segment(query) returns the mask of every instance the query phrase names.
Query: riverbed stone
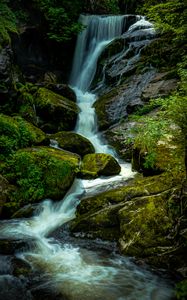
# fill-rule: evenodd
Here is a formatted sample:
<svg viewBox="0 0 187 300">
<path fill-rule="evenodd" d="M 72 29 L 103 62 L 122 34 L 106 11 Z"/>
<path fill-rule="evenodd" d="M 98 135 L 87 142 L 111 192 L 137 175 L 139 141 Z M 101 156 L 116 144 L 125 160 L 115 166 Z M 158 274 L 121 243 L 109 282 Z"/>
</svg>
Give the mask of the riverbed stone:
<svg viewBox="0 0 187 300">
<path fill-rule="evenodd" d="M 44 131 L 49 133 L 56 132 L 62 130 L 70 130 L 74 129 L 76 122 L 77 117 L 79 110 L 78 106 L 76 104 L 64 97 L 45 88 L 39 88 L 35 96 L 35 101 L 34 99 L 38 118 L 39 116 L 39 125 Z"/>
<path fill-rule="evenodd" d="M 63 131 L 52 135 L 50 137 L 58 142 L 59 147 L 60 147 L 65 150 L 75 153 L 79 154 L 82 157 L 87 154 L 96 152 L 95 151 L 94 147 L 92 144 L 88 139 L 79 134 L 72 132 L 67 132 Z"/>
<path fill-rule="evenodd" d="M 81 164 L 80 175 L 81 177 L 86 178 L 95 178 L 99 176 L 108 176 L 120 174 L 121 168 L 120 166 L 114 157 L 108 154 L 100 153 L 96 153 L 94 154 L 88 154 L 84 156 Z"/>
</svg>

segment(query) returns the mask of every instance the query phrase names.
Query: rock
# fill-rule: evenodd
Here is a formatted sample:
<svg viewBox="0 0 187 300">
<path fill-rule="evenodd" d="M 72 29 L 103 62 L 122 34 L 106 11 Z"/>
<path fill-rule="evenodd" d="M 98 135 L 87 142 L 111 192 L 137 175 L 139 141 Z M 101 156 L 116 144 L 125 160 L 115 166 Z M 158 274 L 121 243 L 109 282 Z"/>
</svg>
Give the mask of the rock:
<svg viewBox="0 0 187 300">
<path fill-rule="evenodd" d="M 95 151 L 94 147 L 92 144 L 88 139 L 79 134 L 72 132 L 68 132 L 62 131 L 64 132 L 59 132 L 50 136 L 50 137 L 58 142 L 59 147 L 60 147 L 65 150 L 75 153 L 79 154 L 82 157 L 87 154 L 96 152 Z"/>
<path fill-rule="evenodd" d="M 93 154 L 89 154 L 85 155 L 82 161 L 80 173 L 80 176 L 84 178 L 94 178 L 102 175 L 105 176 L 109 176 L 119 174 L 121 170 L 120 166 L 118 163 L 111 155 L 107 154 L 100 153 L 97 153 Z"/>
<path fill-rule="evenodd" d="M 147 178 L 138 177 L 134 180 L 128 185 L 116 189 L 101 193 L 95 196 L 87 198 L 83 198 L 77 208 L 76 214 L 76 218 L 71 222 L 71 232 L 83 232 L 86 236 L 90 237 L 108 239 L 112 239 L 116 240 L 123 235 L 122 227 L 119 226 L 124 221 L 128 220 L 118 213 L 130 205 L 134 203 L 134 199 L 140 199 L 136 201 L 146 198 L 151 199 L 155 197 L 154 194 L 163 194 L 164 196 L 163 202 L 167 208 L 167 201 L 165 201 L 167 195 L 172 192 L 173 183 L 170 178 L 165 175 L 156 176 Z M 141 213 L 141 209 L 137 210 L 130 210 L 131 213 Z M 142 201 L 142 208 L 147 205 L 146 202 Z M 169 224 L 167 213 L 164 220 L 167 220 Z M 167 211 L 165 207 L 165 210 L 160 212 L 161 214 Z M 144 222 L 143 218 L 141 222 Z"/>
<path fill-rule="evenodd" d="M 11 49 L 10 46 L 6 46 L 5 48 L 1 48 L 0 51 L 0 80 L 3 80 L 5 82 L 11 82 L 11 69 L 13 54 Z"/>
<path fill-rule="evenodd" d="M 28 288 L 26 284 L 26 281 L 22 279 L 20 279 L 10 275 L 2 275 L 4 276 L 0 276 L 0 287 L 1 285 L 0 294 L 0 299 L 7 300 L 21 300 L 19 299 L 26 300 L 31 300 L 33 299 L 30 292 L 29 293 Z"/>
<path fill-rule="evenodd" d="M 119 241 L 121 250 L 124 254 L 132 256 L 141 257 L 145 257 L 150 255 L 162 253 L 162 251 L 166 251 L 166 247 L 170 247 L 173 245 L 173 241 L 166 238 L 172 227 L 172 222 L 169 218 L 167 211 L 167 205 L 168 191 L 167 191 L 157 195 L 146 196 L 139 198 L 135 198 L 127 203 L 118 213 L 120 222 L 120 237 Z"/>
<path fill-rule="evenodd" d="M 18 250 L 28 249 L 30 244 L 34 245 L 34 241 L 30 239 L 30 240 L 11 239 L 10 239 L 0 239 L 0 254 L 7 255 L 11 255 L 15 254 Z"/>
<path fill-rule="evenodd" d="M 36 108 L 37 115 L 39 116 L 39 125 L 44 131 L 49 133 L 56 132 L 62 130 L 72 130 L 75 126 L 77 117 L 79 110 L 77 105 L 71 101 L 62 96 L 51 91 L 45 88 L 39 88 L 35 96 L 35 100 L 34 100 Z"/>
<path fill-rule="evenodd" d="M 54 200 L 61 200 L 72 184 L 79 166 L 80 157 L 77 155 L 69 152 L 47 147 L 37 147 L 33 148 L 28 148 L 18 151 L 13 155 L 11 160 L 4 167 L 3 172 L 5 177 L 9 179 L 10 182 L 16 186 L 15 192 L 9 194 L 9 201 L 4 204 L 3 212 L 6 216 L 10 216 L 20 209 L 22 207 L 30 203 L 36 203 L 43 199 L 50 198 Z"/>
<path fill-rule="evenodd" d="M 35 211 L 37 210 L 38 204 L 29 204 L 25 206 L 14 213 L 14 214 L 10 217 L 14 219 L 17 218 L 28 218 L 32 217 Z"/>
<path fill-rule="evenodd" d="M 170 200 L 171 198 L 179 196 L 181 192 L 181 179 L 174 181 L 170 174 L 164 173 L 165 174 L 145 178 L 139 175 L 126 186 L 104 192 L 93 197 L 83 198 L 77 208 L 76 217 L 70 224 L 70 228 L 73 234 L 90 238 L 100 238 L 108 240 L 117 240 L 121 251 L 124 255 L 134 256 L 138 258 L 142 258 L 148 263 L 154 266 L 161 267 L 177 269 L 186 266 L 186 261 L 185 256 L 186 250 L 186 246 L 184 242 L 178 234 L 177 225 L 180 219 L 180 212 L 181 202 L 180 197 L 174 207 Z M 178 240 L 175 239 L 178 235 Z"/>
<path fill-rule="evenodd" d="M 155 75 L 155 70 L 151 70 L 144 73 L 145 74 L 131 76 L 122 84 L 118 88 L 114 88 L 113 90 L 106 94 L 98 98 L 94 105 L 97 114 L 98 120 L 99 129 L 101 130 L 109 128 L 112 125 L 121 122 L 128 115 L 127 111 L 132 112 L 143 105 L 140 99 L 143 91 L 147 85 L 151 82 Z"/>
<path fill-rule="evenodd" d="M 163 97 L 169 95 L 172 91 L 176 90 L 178 81 L 177 80 L 177 79 L 159 80 L 161 76 L 161 73 L 159 77 L 158 75 L 160 74 L 157 74 L 153 80 L 143 91 L 142 95 L 142 99 L 143 101 L 147 101 L 154 98 Z"/>
<path fill-rule="evenodd" d="M 64 84 L 51 84 L 47 85 L 47 88 L 56 93 L 74 102 L 76 102 L 76 95 L 75 93 L 68 85 Z"/>
<path fill-rule="evenodd" d="M 127 122 L 123 122 L 114 126 L 103 133 L 108 142 L 113 146 L 120 156 L 121 157 L 126 161 L 129 162 L 131 162 L 132 158 L 133 144 L 133 137 L 134 137 L 132 133 L 133 129 L 136 125 L 136 122 L 130 122 L 132 121 Z"/>
</svg>

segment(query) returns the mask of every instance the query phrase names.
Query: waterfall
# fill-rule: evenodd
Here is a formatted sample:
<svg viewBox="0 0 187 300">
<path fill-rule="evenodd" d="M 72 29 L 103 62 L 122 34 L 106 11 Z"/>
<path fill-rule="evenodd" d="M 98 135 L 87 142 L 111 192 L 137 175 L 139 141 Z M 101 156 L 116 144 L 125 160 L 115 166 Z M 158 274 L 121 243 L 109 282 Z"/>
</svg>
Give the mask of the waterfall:
<svg viewBox="0 0 187 300">
<path fill-rule="evenodd" d="M 94 77 L 96 69 L 98 57 L 106 46 L 108 44 L 115 38 L 121 35 L 123 31 L 125 16 L 89 16 L 81 15 L 79 21 L 86 28 L 82 32 L 78 37 L 77 42 L 71 75 L 70 78 L 70 85 L 76 87 L 84 92 L 89 90 L 90 85 Z"/>
<path fill-rule="evenodd" d="M 167 300 L 171 299 L 173 293 L 170 285 L 148 270 L 138 267 L 128 258 L 114 253 L 108 254 L 111 244 L 107 244 L 107 242 L 95 241 L 95 245 L 92 249 L 84 247 L 77 246 L 77 241 L 73 243 L 67 232 L 65 233 L 69 239 L 62 240 L 63 234 L 60 241 L 54 237 L 49 237 L 49 233 L 75 217 L 76 207 L 80 199 L 87 189 L 92 189 L 96 192 L 98 185 L 102 186 L 108 183 L 115 178 L 115 180 L 125 180 L 134 175 L 131 171 L 130 166 L 126 164 L 124 169 L 120 175 L 107 179 L 86 180 L 76 179 L 72 187 L 62 201 L 54 203 L 50 200 L 46 200 L 39 205 L 38 213 L 30 219 L 10 220 L 2 223 L 0 229 L 1 236 L 4 238 L 29 240 L 33 241 L 35 246 L 16 254 L 19 257 L 32 265 L 33 270 L 37 270 L 36 277 L 39 283 L 34 282 L 35 289 L 51 290 L 55 293 L 45 299 L 56 299 L 55 295 L 60 299 L 85 300 L 100 300 L 104 299 L 119 300 L 144 299 Z M 92 93 L 88 92 L 95 73 L 98 57 L 109 42 L 123 33 L 126 16 L 85 16 L 81 15 L 80 22 L 85 26 L 85 30 L 79 35 L 73 65 L 70 82 L 76 93 L 79 106 L 81 110 L 75 131 L 85 136 L 91 140 L 97 152 L 114 153 L 108 146 L 103 144 L 97 131 L 97 129 L 93 104 L 97 97 Z M 109 246 L 105 252 L 96 249 L 102 249 L 102 243 Z M 52 139 L 51 144 L 55 147 L 59 147 Z M 40 274 L 40 282 L 38 274 Z"/>
</svg>

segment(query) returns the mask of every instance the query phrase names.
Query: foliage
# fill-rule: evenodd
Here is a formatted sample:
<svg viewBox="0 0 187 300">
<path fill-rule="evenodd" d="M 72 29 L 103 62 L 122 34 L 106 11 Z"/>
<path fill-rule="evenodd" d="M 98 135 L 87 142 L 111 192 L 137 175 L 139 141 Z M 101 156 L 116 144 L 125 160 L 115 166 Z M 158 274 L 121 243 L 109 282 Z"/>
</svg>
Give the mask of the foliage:
<svg viewBox="0 0 187 300">
<path fill-rule="evenodd" d="M 7 2 L 9 2 L 10 1 L 2 0 L 1 0 L 0 5 L 0 46 L 10 43 L 10 37 L 9 33 L 12 32 L 17 32 L 16 22 L 16 18 L 14 14 L 11 9 L 7 6 Z"/>
<path fill-rule="evenodd" d="M 0 115 L 0 153 L 1 151 L 0 158 L 2 160 L 4 160 L 12 154 L 17 150 L 21 148 L 27 147 L 32 145 L 35 144 L 41 143 L 41 141 L 45 139 L 45 136 L 42 131 L 26 121 L 20 117 L 11 118 L 11 117 L 1 114 Z"/>
<path fill-rule="evenodd" d="M 184 280 L 180 282 L 176 285 L 176 295 L 177 299 L 181 300 L 185 300 L 187 296 L 187 279 Z"/>
<path fill-rule="evenodd" d="M 71 163 L 67 160 L 60 159 L 54 155 L 52 155 L 45 150 L 32 151 L 32 149 L 21 150 L 15 153 L 6 163 L 3 169 L 3 175 L 8 179 L 10 183 L 15 185 L 18 188 L 12 192 L 11 198 L 13 202 L 16 202 L 18 206 L 23 205 L 29 202 L 36 202 L 42 199 L 47 197 L 56 198 L 61 197 L 69 187 L 73 180 L 74 168 Z"/>
<path fill-rule="evenodd" d="M 36 2 L 38 8 L 43 14 L 45 19 L 46 19 L 48 26 L 48 34 L 49 38 L 57 41 L 58 42 L 65 41 L 71 38 L 73 34 L 77 34 L 82 28 L 82 24 L 81 26 L 77 21 L 79 14 L 81 11 L 82 5 L 82 1 L 80 0 L 74 0 L 73 4 L 66 0 L 34 0 L 34 2 Z"/>
<path fill-rule="evenodd" d="M 182 39 L 185 37 L 186 29 L 186 25 L 185 21 L 186 15 L 186 8 L 187 8 L 183 0 L 174 0 L 176 1 L 166 0 L 162 1 L 148 0 L 149 1 L 145 1 L 145 3 L 143 7 L 143 11 L 151 20 L 155 22 L 156 27 L 158 28 L 161 33 L 170 32 L 170 34 L 174 34 L 176 39 Z"/>
</svg>

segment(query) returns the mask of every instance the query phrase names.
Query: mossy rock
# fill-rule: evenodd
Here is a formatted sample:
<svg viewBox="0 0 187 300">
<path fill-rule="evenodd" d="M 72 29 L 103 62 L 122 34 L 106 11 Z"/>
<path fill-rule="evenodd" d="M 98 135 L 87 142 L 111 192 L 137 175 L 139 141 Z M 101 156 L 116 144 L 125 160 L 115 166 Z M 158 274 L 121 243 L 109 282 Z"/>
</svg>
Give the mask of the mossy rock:
<svg viewBox="0 0 187 300">
<path fill-rule="evenodd" d="M 118 163 L 115 159 L 115 158 L 108 154 L 98 153 L 94 153 L 96 154 L 89 154 L 85 155 L 82 161 L 80 173 L 80 176 L 84 178 L 94 178 L 103 175 L 103 176 L 107 176 L 116 175 L 120 173 L 121 169 L 120 165 Z"/>
<path fill-rule="evenodd" d="M 9 217 L 26 204 L 38 202 L 43 199 L 50 198 L 54 200 L 61 200 L 73 183 L 75 176 L 79 166 L 80 157 L 77 155 L 69 152 L 47 147 L 36 147 L 34 148 L 28 148 L 17 151 L 5 165 L 2 169 L 4 176 L 12 184 L 16 187 L 15 191 L 9 193 L 9 201 L 6 201 L 3 207 L 3 214 Z"/>
<path fill-rule="evenodd" d="M 116 99 L 118 96 L 118 92 L 116 88 L 113 89 L 113 90 L 99 97 L 94 104 L 94 107 L 97 115 L 98 121 L 98 126 L 100 130 L 102 130 L 107 129 L 111 124 L 112 126 L 112 119 L 111 121 L 107 112 L 108 106 L 110 106 L 111 102 L 115 101 L 115 97 Z"/>
<path fill-rule="evenodd" d="M 39 124 L 42 129 L 47 132 L 50 133 L 56 132 L 62 130 L 70 130 L 74 129 L 76 123 L 77 117 L 79 110 L 78 106 L 74 103 L 66 98 L 49 90 L 45 88 L 40 88 L 35 95 L 34 101 L 36 108 L 37 114 L 39 117 Z"/>
<path fill-rule="evenodd" d="M 149 255 L 162 253 L 164 248 L 165 251 L 166 247 L 171 247 L 173 242 L 171 239 L 167 239 L 167 235 L 169 235 L 173 225 L 172 220 L 170 220 L 168 214 L 167 199 L 169 194 L 171 194 L 171 191 L 166 191 L 156 195 L 140 197 L 141 198 L 135 198 L 131 201 L 126 204 L 118 213 L 120 222 L 120 230 L 121 234 L 120 239 L 120 248 L 123 253 L 131 256 L 142 257 L 151 256 Z"/>
<path fill-rule="evenodd" d="M 94 147 L 92 144 L 89 140 L 81 135 L 78 134 L 73 132 L 68 132 L 62 131 L 64 132 L 59 132 L 55 134 L 50 136 L 51 138 L 56 140 L 61 148 L 71 152 L 79 154 L 82 157 L 87 154 L 96 152 L 95 151 Z"/>
<path fill-rule="evenodd" d="M 139 175 L 127 185 L 122 187 L 104 192 L 92 197 L 87 198 L 83 198 L 77 208 L 76 216 L 71 225 L 71 232 L 80 232 L 95 238 L 114 239 L 120 239 L 121 250 L 125 253 L 132 256 L 143 257 L 150 256 L 166 250 L 166 248 L 171 246 L 172 239 L 168 239 L 167 236 L 174 229 L 176 220 L 180 218 L 180 214 L 173 216 L 171 212 L 172 208 L 169 201 L 172 195 L 180 193 L 181 187 L 180 181 L 174 180 L 169 174 L 165 173 L 160 175 L 145 178 Z M 107 235 L 111 227 L 111 236 Z M 178 200 L 178 208 L 182 204 Z M 133 244 L 133 239 L 138 243 Z M 138 239 L 140 233 L 140 242 Z M 125 251 L 123 245 L 126 245 Z M 177 204 L 175 202 L 175 210 Z"/>
<path fill-rule="evenodd" d="M 46 136 L 43 131 L 27 121 L 20 117 L 12 117 L 2 114 L 0 114 L 0 148 L 1 156 L 0 154 L 1 159 L 4 159 L 15 151 L 21 148 L 33 145 L 48 145 L 50 140 L 46 138 Z"/>
</svg>

